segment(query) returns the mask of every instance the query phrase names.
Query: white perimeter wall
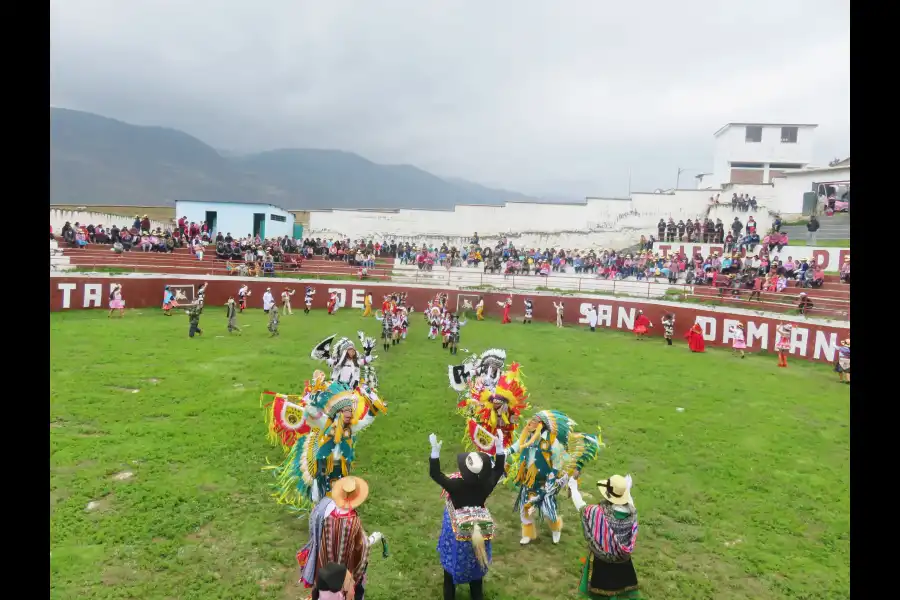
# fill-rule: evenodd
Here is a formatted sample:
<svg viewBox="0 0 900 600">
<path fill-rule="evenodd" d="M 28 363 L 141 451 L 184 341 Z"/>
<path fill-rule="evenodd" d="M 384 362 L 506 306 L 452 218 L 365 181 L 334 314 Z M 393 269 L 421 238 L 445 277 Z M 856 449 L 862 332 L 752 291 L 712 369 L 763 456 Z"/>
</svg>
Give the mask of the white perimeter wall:
<svg viewBox="0 0 900 600">
<path fill-rule="evenodd" d="M 130 228 L 134 221 L 134 216 L 130 217 L 97 212 L 79 211 L 68 211 L 56 209 L 50 209 L 50 224 L 53 228 L 55 233 L 59 233 L 64 224 L 68 221 L 73 225 L 77 222 L 83 225 L 87 225 L 92 224 L 96 226 L 101 224 L 106 228 L 111 228 L 114 224 L 120 228 L 125 227 Z M 164 230 L 172 227 L 172 223 L 163 221 L 151 220 L 151 225 L 153 229 L 160 227 Z"/>
<path fill-rule="evenodd" d="M 451 210 L 418 210 L 368 211 L 350 210 L 310 211 L 309 224 L 303 236 L 324 238 L 343 237 L 435 244 L 447 243 L 458 246 L 468 241 L 476 230 L 482 239 L 490 242 L 506 235 L 517 244 L 526 247 L 587 248 L 622 248 L 636 243 L 642 234 L 656 233 L 656 225 L 660 218 L 680 220 L 695 219 L 706 214 L 710 197 L 721 193 L 721 202 L 729 202 L 732 193 L 746 193 L 756 197 L 760 207 L 754 216 L 763 228 L 769 224 L 768 207 L 781 211 L 781 202 L 773 185 L 736 185 L 724 190 L 679 190 L 672 194 L 633 193 L 630 199 L 589 199 L 580 204 L 510 203 L 495 206 L 460 205 Z M 716 208 L 710 216 L 730 222 L 733 218 L 730 206 Z M 749 214 L 739 213 L 744 222 Z"/>
</svg>

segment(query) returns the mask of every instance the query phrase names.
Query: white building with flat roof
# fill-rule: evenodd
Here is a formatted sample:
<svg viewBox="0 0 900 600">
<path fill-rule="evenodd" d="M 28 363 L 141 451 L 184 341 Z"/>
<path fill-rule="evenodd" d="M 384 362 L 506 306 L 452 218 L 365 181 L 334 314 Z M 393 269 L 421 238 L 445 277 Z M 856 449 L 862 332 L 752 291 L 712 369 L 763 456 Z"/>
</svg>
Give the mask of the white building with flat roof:
<svg viewBox="0 0 900 600">
<path fill-rule="evenodd" d="M 720 188 L 726 184 L 769 184 L 772 179 L 792 170 L 808 168 L 812 161 L 817 124 L 757 123 L 728 123 L 714 133 L 714 151 L 713 172 L 697 175 L 698 189 Z"/>
<path fill-rule="evenodd" d="M 176 218 L 185 217 L 188 222 L 208 223 L 213 234 L 220 232 L 224 234 L 229 233 L 235 237 L 252 236 L 258 235 L 263 238 L 275 239 L 284 236 L 295 236 L 295 219 L 294 215 L 274 205 L 257 203 L 192 201 L 188 200 L 176 200 Z"/>
</svg>

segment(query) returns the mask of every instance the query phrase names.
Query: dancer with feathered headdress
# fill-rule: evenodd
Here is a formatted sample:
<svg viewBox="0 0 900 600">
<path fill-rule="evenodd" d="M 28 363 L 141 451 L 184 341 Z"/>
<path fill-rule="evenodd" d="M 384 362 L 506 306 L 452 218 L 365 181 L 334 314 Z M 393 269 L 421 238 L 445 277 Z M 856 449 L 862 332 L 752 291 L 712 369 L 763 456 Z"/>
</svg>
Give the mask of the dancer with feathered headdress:
<svg viewBox="0 0 900 600">
<path fill-rule="evenodd" d="M 521 413 L 529 407 L 527 403 L 528 392 L 522 381 L 522 376 L 519 364 L 514 362 L 501 376 L 497 384 L 492 388 L 481 386 L 472 387 L 469 393 L 457 405 L 458 410 L 466 419 L 466 436 L 464 442 L 467 448 L 494 455 L 494 444 L 498 432 L 502 432 L 506 447 L 510 446 L 514 440 Z"/>
<path fill-rule="evenodd" d="M 548 520 L 554 545 L 559 542 L 563 523 L 557 507 L 557 495 L 571 477 L 578 478 L 584 465 L 597 457 L 602 443 L 599 435 L 584 434 L 574 431 L 576 423 L 562 412 L 550 410 L 536 412 L 525 426 L 519 438 L 509 449 L 510 454 L 518 454 L 514 472 L 514 481 L 519 493 L 513 508 L 519 511 L 522 529 L 520 544 L 525 545 L 537 538 L 536 519 Z"/>
<path fill-rule="evenodd" d="M 355 447 L 358 434 L 372 423 L 377 415 L 385 414 L 388 408 L 375 389 L 365 386 L 355 389 L 338 382 L 331 382 L 326 389 L 312 393 L 308 404 L 303 409 L 303 418 L 309 431 L 305 433 L 297 432 L 294 443 L 281 465 L 271 465 L 266 468 L 274 471 L 276 476 L 276 498 L 280 504 L 288 504 L 297 508 L 307 508 L 329 494 L 334 482 L 352 473 L 355 456 Z"/>
</svg>

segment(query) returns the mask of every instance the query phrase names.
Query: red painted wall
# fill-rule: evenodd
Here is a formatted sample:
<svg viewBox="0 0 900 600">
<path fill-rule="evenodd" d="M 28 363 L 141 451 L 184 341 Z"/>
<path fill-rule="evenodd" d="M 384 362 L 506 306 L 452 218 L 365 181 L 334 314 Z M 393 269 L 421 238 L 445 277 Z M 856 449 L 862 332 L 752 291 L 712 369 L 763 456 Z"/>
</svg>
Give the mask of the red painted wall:
<svg viewBox="0 0 900 600">
<path fill-rule="evenodd" d="M 703 326 L 707 344 L 730 347 L 729 328 L 739 322 L 744 324 L 749 349 L 772 350 L 775 344 L 775 329 L 779 319 L 730 313 L 725 310 L 704 309 L 697 305 L 663 304 L 649 300 L 629 300 L 610 297 L 530 295 L 534 305 L 534 320 L 555 321 L 554 302 L 563 302 L 565 307 L 564 324 L 587 326 L 586 312 L 591 305 L 597 307 L 599 318 L 598 328 L 631 329 L 637 310 L 643 310 L 655 325 L 650 335 L 661 336 L 663 332 L 660 320 L 667 311 L 676 314 L 675 338 L 680 340 L 696 321 Z M 403 287 L 390 284 L 343 281 L 309 283 L 304 281 L 294 282 L 272 279 L 235 279 L 231 280 L 210 280 L 206 295 L 206 306 L 223 305 L 246 281 L 252 293 L 247 307 L 262 308 L 262 296 L 269 286 L 278 303 L 283 290 L 295 289 L 296 293 L 292 300 L 295 308 L 302 307 L 305 288 L 309 286 L 316 290 L 313 309 L 324 309 L 330 291 L 335 290 L 341 295 L 344 308 L 362 308 L 365 290 L 372 290 L 376 310 L 380 306 L 383 296 L 393 292 L 407 291 L 407 305 L 421 312 L 437 292 L 447 292 L 450 306 L 461 310 L 466 299 L 474 306 L 480 296 L 484 296 L 486 316 L 500 316 L 502 309 L 497 303 L 506 300 L 508 294 L 470 292 L 452 289 Z M 110 289 L 113 283 L 121 284 L 127 308 L 161 307 L 165 285 L 183 290 L 187 300 L 192 302 L 194 292 L 204 280 L 199 279 L 160 278 L 104 277 L 50 277 L 50 311 L 90 308 L 107 308 Z M 830 362 L 840 341 L 849 337 L 849 329 L 795 320 L 791 355 L 808 359 Z M 522 319 L 526 294 L 516 293 L 513 297 L 512 316 L 514 320 Z"/>
</svg>

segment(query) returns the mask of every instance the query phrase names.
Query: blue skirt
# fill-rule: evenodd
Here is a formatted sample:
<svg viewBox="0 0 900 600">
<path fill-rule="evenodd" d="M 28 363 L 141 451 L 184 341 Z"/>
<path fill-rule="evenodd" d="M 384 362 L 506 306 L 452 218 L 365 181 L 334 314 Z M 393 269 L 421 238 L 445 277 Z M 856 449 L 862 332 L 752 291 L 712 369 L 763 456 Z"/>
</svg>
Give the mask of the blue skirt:
<svg viewBox="0 0 900 600">
<path fill-rule="evenodd" d="M 482 579 L 487 573 L 488 569 L 481 567 L 477 560 L 471 543 L 467 541 L 463 542 L 457 540 L 450 523 L 449 517 L 445 508 L 443 517 L 441 533 L 438 541 L 437 548 L 443 569 L 452 576 L 454 584 L 459 585 Z M 492 559 L 492 549 L 490 541 L 485 541 L 485 547 L 489 564 Z"/>
</svg>

